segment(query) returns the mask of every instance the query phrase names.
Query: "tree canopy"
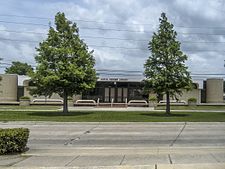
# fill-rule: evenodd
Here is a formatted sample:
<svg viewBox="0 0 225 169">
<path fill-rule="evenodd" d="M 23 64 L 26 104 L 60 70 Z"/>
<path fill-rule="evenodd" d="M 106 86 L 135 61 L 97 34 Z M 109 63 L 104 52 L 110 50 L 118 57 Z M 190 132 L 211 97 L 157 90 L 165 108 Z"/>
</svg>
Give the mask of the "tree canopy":
<svg viewBox="0 0 225 169">
<path fill-rule="evenodd" d="M 33 69 L 32 66 L 26 63 L 24 63 L 17 61 L 13 61 L 11 66 L 5 69 L 5 73 L 8 74 L 12 74 L 25 75 L 29 75 L 32 71 L 33 73 Z"/>
<path fill-rule="evenodd" d="M 168 20 L 165 13 L 162 13 L 159 21 L 160 23 L 158 31 L 154 33 L 148 47 L 151 52 L 151 54 L 144 65 L 145 71 L 144 73 L 146 78 L 145 82 L 147 87 L 153 89 L 154 92 L 158 94 L 166 94 L 167 102 L 167 108 L 166 110 L 167 114 L 170 114 L 170 104 L 169 100 L 170 96 L 174 96 L 176 94 L 182 95 L 182 89 L 191 89 L 192 83 L 191 77 L 187 66 L 185 66 L 185 61 L 187 60 L 187 56 L 181 51 L 180 46 L 180 42 L 176 39 L 177 34 L 175 30 L 174 32 L 173 25 Z"/>
<path fill-rule="evenodd" d="M 67 97 L 76 94 L 80 94 L 84 91 L 90 89 L 94 87 L 96 82 L 96 72 L 94 68 L 95 62 L 93 55 L 93 51 L 89 51 L 87 46 L 84 42 L 79 36 L 79 30 L 76 24 L 66 19 L 64 13 L 58 12 L 55 17 L 55 28 L 50 26 L 47 39 L 40 43 L 39 47 L 36 49 L 38 53 L 35 58 L 37 65 L 36 71 L 32 74 L 32 80 L 36 87 L 33 93 L 50 96 L 54 93 L 58 93 L 62 97 L 64 101 L 63 112 L 68 112 Z"/>
</svg>

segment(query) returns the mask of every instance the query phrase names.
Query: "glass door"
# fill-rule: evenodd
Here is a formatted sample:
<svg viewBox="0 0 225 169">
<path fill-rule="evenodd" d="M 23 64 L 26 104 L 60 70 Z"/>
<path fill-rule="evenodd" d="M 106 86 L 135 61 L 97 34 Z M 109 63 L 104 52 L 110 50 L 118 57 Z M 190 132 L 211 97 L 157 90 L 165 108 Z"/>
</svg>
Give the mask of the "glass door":
<svg viewBox="0 0 225 169">
<path fill-rule="evenodd" d="M 105 88 L 105 93 L 104 102 L 111 102 L 112 100 L 113 98 L 115 102 L 115 88 Z"/>
</svg>

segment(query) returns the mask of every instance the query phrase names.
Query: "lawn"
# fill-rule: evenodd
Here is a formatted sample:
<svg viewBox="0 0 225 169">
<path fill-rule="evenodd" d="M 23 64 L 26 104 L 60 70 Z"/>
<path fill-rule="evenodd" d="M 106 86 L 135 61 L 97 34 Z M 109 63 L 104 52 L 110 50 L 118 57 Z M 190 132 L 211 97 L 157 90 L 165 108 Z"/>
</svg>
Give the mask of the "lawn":
<svg viewBox="0 0 225 169">
<path fill-rule="evenodd" d="M 0 111 L 9 110 L 57 110 L 61 108 L 62 108 L 62 106 L 52 105 L 54 106 L 44 105 L 38 105 L 26 106 L 10 105 L 0 105 Z"/>
<path fill-rule="evenodd" d="M 182 105 L 176 106 L 178 105 L 174 106 L 176 105 L 171 105 L 171 110 L 225 110 L 225 105 L 220 105 L 222 106 L 218 105 L 213 105 L 207 106 L 209 105 L 194 106 Z M 165 110 L 166 108 L 166 106 L 164 105 L 160 106 L 162 105 L 156 107 L 157 110 Z"/>
<path fill-rule="evenodd" d="M 0 111 L 0 121 L 47 121 L 70 122 L 185 122 L 183 121 L 190 122 L 225 122 L 225 112 L 172 112 L 172 116 L 166 116 L 164 112 L 149 112 L 147 111 L 143 112 L 137 111 L 139 112 L 129 112 L 97 111 L 93 111 L 71 112 L 68 114 L 63 114 L 59 111 L 50 111 L 46 112 L 42 111 Z"/>
</svg>

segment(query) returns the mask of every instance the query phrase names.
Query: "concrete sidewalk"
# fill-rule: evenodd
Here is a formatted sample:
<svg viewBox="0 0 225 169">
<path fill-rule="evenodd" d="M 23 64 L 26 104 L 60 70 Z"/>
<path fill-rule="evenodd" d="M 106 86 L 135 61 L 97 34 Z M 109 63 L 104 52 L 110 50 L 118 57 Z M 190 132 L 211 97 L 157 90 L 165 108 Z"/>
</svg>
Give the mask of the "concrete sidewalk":
<svg viewBox="0 0 225 169">
<path fill-rule="evenodd" d="M 72 111 L 125 111 L 123 112 L 130 111 L 152 111 L 165 112 L 165 110 L 156 110 L 152 107 L 126 107 L 122 108 L 116 107 L 69 107 L 69 110 Z M 171 112 L 225 112 L 225 110 L 209 110 L 205 109 L 207 110 L 171 110 Z M 59 110 L 63 110 L 61 109 L 63 108 L 59 109 Z"/>
<path fill-rule="evenodd" d="M 39 167 L 30 167 L 32 166 L 26 167 L 0 167 L 0 169 L 6 169 L 4 168 L 11 169 L 224 169 L 225 167 L 225 163 L 214 164 L 208 163 L 204 163 L 206 164 L 164 164 L 146 165 L 133 165 L 115 166 L 101 166 L 77 167 Z"/>
<path fill-rule="evenodd" d="M 121 156 L 80 156 L 81 159 L 76 161 L 79 156 L 50 156 L 39 156 L 17 155 L 13 155 L 9 156 L 0 156 L 0 168 L 24 169 L 59 169 L 101 169 L 225 169 L 225 163 L 223 162 L 218 163 L 204 160 L 205 162 L 199 161 L 200 156 L 194 156 L 198 158 L 190 163 L 185 162 L 176 164 L 165 163 L 164 160 L 167 158 L 163 158 L 158 155 L 158 163 L 153 163 L 154 160 L 156 160 L 156 156 L 152 155 L 147 155 L 143 156 L 137 155 L 132 155 L 127 157 Z M 122 165 L 118 163 L 121 162 L 121 158 L 124 161 Z M 207 157 L 206 155 L 202 157 Z M 198 160 L 199 162 L 195 162 Z"/>
<path fill-rule="evenodd" d="M 122 107 L 124 108 L 117 107 L 86 107 L 82 106 L 84 107 L 69 107 L 69 110 L 74 111 L 126 111 L 124 112 L 129 111 L 154 111 L 154 108 L 152 107 Z"/>
</svg>

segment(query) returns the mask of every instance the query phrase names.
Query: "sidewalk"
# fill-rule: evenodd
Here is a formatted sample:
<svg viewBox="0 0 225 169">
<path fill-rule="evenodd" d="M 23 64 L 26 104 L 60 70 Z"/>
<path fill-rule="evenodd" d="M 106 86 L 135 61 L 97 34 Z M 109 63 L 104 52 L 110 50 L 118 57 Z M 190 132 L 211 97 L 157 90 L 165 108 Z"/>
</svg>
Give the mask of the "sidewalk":
<svg viewBox="0 0 225 169">
<path fill-rule="evenodd" d="M 69 110 L 76 111 L 155 111 L 153 107 L 126 107 L 122 108 L 116 107 L 69 107 Z"/>
<path fill-rule="evenodd" d="M 182 162 L 184 163 L 172 164 L 163 162 L 164 157 L 158 157 L 158 163 L 153 163 L 155 156 L 151 154 L 151 159 L 147 159 L 147 155 L 143 156 L 131 156 L 127 157 L 121 156 L 110 156 L 106 155 L 100 156 L 64 156 L 52 155 L 36 156 L 27 154 L 19 155 L 4 156 L 0 156 L 0 168 L 23 169 L 99 169 L 157 169 L 225 169 L 225 162 L 210 162 L 212 161 L 206 162 L 196 162 L 196 160 L 192 163 Z M 199 161 L 199 155 L 195 156 Z M 75 159 L 81 158 L 79 161 Z M 126 164 L 127 161 L 130 164 Z"/>
<path fill-rule="evenodd" d="M 219 163 L 215 164 L 209 163 L 205 163 L 203 164 L 161 164 L 143 165 L 126 165 L 120 166 L 116 165 L 114 166 L 93 166 L 73 167 L 69 166 L 67 167 L 59 166 L 55 167 L 45 166 L 40 167 L 32 166 L 12 167 L 1 167 L 0 165 L 0 169 L 39 169 L 224 169 L 225 167 L 225 163 Z"/>
<path fill-rule="evenodd" d="M 156 110 L 152 107 L 127 107 L 123 108 L 109 107 L 69 107 L 69 110 L 74 111 L 125 111 L 123 112 L 130 111 L 152 111 L 165 112 L 165 110 Z M 225 112 L 225 110 L 209 110 L 205 109 L 207 110 L 171 110 L 171 112 Z M 62 109 L 63 108 L 59 109 L 62 110 Z"/>
</svg>

